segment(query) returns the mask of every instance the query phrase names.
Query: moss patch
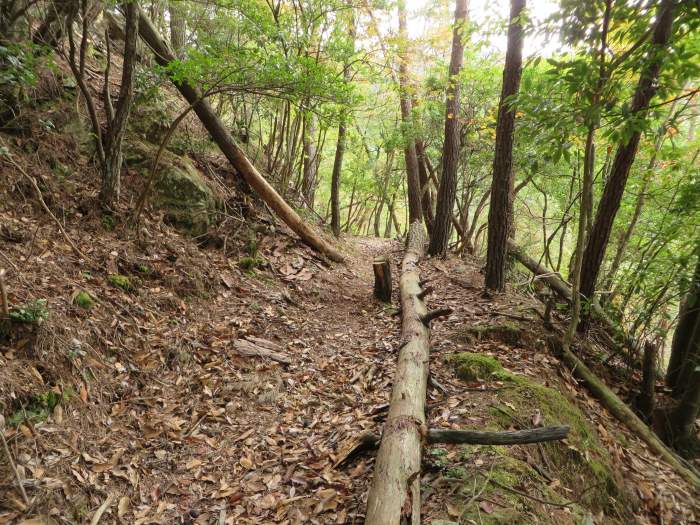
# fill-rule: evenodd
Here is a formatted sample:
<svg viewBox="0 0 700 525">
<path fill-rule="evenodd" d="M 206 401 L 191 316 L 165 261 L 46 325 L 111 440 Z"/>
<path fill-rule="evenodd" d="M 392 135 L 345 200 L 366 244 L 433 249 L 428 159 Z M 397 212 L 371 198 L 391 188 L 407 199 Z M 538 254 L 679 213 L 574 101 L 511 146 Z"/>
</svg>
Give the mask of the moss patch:
<svg viewBox="0 0 700 525">
<path fill-rule="evenodd" d="M 457 498 L 465 500 L 459 523 L 480 523 L 484 525 L 527 525 L 531 524 L 558 525 L 580 523 L 585 511 L 574 503 L 567 508 L 544 504 L 517 493 L 522 492 L 553 503 L 564 504 L 570 502 L 549 485 L 527 462 L 510 456 L 506 447 L 470 446 L 472 455 L 480 457 L 483 464 L 477 468 L 471 467 L 468 471 L 463 486 Z M 477 491 L 481 491 L 480 496 L 472 501 L 475 481 Z"/>
<path fill-rule="evenodd" d="M 497 380 L 505 383 L 505 387 L 498 390 L 495 403 L 488 409 L 492 420 L 487 424 L 501 430 L 532 427 L 533 418 L 537 417 L 543 425 L 568 425 L 571 433 L 565 442 L 542 443 L 539 447 L 543 455 L 543 468 L 554 478 L 573 491 L 566 496 L 595 512 L 602 511 L 612 517 L 622 518 L 625 512 L 621 480 L 614 473 L 609 454 L 600 441 L 596 430 L 576 404 L 559 391 L 547 387 L 528 377 L 511 373 L 503 368 L 498 360 L 490 356 L 472 353 L 460 353 L 450 358 L 455 365 L 457 375 L 468 380 L 475 377 Z M 462 458 L 468 460 L 474 455 L 505 458 L 506 473 L 514 474 L 509 461 L 513 459 L 512 447 L 471 447 L 463 447 Z M 523 516 L 519 516 L 511 523 L 532 523 Z M 483 523 L 502 524 L 510 521 L 487 521 L 482 514 Z M 540 491 L 546 483 L 541 478 L 537 486 Z M 503 480 L 494 478 L 498 483 Z"/>
<path fill-rule="evenodd" d="M 120 288 L 125 291 L 131 291 L 135 290 L 135 286 L 129 277 L 124 275 L 114 274 L 108 277 L 108 282 L 112 285 L 116 287 Z"/>
<path fill-rule="evenodd" d="M 78 306 L 86 310 L 90 310 L 94 305 L 94 300 L 91 295 L 87 292 L 83 290 L 77 293 L 74 298 L 73 302 Z"/>
<path fill-rule="evenodd" d="M 462 352 L 449 357 L 448 361 L 454 366 L 457 376 L 466 381 L 473 381 L 489 379 L 495 375 L 499 375 L 505 371 L 499 361 L 495 358 L 486 354 L 470 352 Z"/>
</svg>

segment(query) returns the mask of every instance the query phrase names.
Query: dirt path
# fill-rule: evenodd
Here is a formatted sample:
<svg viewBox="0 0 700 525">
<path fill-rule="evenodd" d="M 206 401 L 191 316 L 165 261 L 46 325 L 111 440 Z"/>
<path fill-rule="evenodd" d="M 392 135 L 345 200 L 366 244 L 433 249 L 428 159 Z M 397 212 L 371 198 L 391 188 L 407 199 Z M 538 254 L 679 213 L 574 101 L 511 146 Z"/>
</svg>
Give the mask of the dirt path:
<svg viewBox="0 0 700 525">
<path fill-rule="evenodd" d="M 5 371 L 23 370 L 27 379 L 8 386 L 37 393 L 52 383 L 55 391 L 71 394 L 66 383 L 82 384 L 40 424 L 23 423 L 6 434 L 36 504 L 22 513 L 10 479 L 0 486 L 0 525 L 20 516 L 49 515 L 52 523 L 88 523 L 102 502 L 110 501 L 101 523 L 160 524 L 361 524 L 374 456 L 368 452 L 337 468 L 333 468 L 343 444 L 363 430 L 380 432 L 388 402 L 398 346 L 399 320 L 395 310 L 373 300 L 371 260 L 378 254 L 401 258 L 401 243 L 376 239 L 350 238 L 348 264 L 329 267 L 297 242 L 279 234 L 263 236 L 259 248 L 266 264 L 251 276 L 217 250 L 201 250 L 171 234 L 145 253 L 136 252 L 131 241 L 112 238 L 92 245 L 108 261 L 106 273 L 125 272 L 146 263 L 150 269 L 136 292 L 105 285 L 105 276 L 73 271 L 53 258 L 32 261 L 21 278 L 27 282 L 27 290 L 40 289 L 40 269 L 51 268 L 53 282 L 70 285 L 42 290 L 61 325 L 49 322 L 31 356 L 11 351 L 3 355 Z M 512 388 L 499 379 L 459 380 L 449 357 L 465 349 L 498 358 L 505 370 L 564 394 L 584 412 L 631 493 L 636 493 L 632 513 L 638 523 L 693 523 L 687 487 L 591 399 L 547 351 L 536 300 L 516 293 L 492 300 L 482 297 L 482 278 L 474 261 L 425 261 L 422 272 L 436 290 L 427 300 L 431 308 L 450 306 L 456 311 L 449 319 L 433 322 L 431 373 L 443 388 L 429 387 L 428 406 L 431 427 L 486 428 L 494 424 L 494 409 L 518 408 L 501 426 L 517 428 L 559 421 L 559 414 L 539 414 L 536 404 L 519 404 L 521 399 L 531 400 L 540 387 L 516 388 L 520 398 L 507 397 Z M 528 516 L 551 516 L 558 525 L 573 524 L 581 517 L 566 506 L 553 508 L 526 497 L 513 501 L 511 491 L 478 492 L 485 486 L 480 476 L 503 463 L 536 466 L 500 480 L 540 499 L 556 498 L 565 503 L 589 493 L 591 487 L 564 479 L 573 456 L 583 465 L 590 459 L 583 447 L 557 464 L 550 451 L 519 447 L 496 453 L 489 448 L 468 453 L 460 447 L 432 447 L 426 450 L 424 477 L 424 519 L 460 517 L 473 510 L 490 515 L 505 507 L 519 508 Z M 288 366 L 266 358 L 237 356 L 234 342 L 254 336 L 277 344 L 292 362 Z M 492 338 L 464 339 L 465 327 L 506 321 L 517 324 L 526 337 L 506 341 Z M 65 302 L 73 289 L 88 289 L 101 303 L 88 314 Z M 618 523 L 601 514 L 590 523 Z"/>
<path fill-rule="evenodd" d="M 134 444 L 118 460 L 119 468 L 133 486 L 124 488 L 132 504 L 135 524 L 163 522 L 249 524 L 256 523 L 359 523 L 370 469 L 368 457 L 346 470 L 333 469 L 337 445 L 372 422 L 367 418 L 372 409 L 384 403 L 389 391 L 397 317 L 372 299 L 371 261 L 374 255 L 399 246 L 376 239 L 357 239 L 349 264 L 329 269 L 298 251 L 312 275 L 308 280 L 292 280 L 289 287 L 261 278 L 252 278 L 242 287 L 216 297 L 202 326 L 182 337 L 180 348 L 172 355 L 174 372 L 161 371 L 139 391 L 139 398 L 116 404 L 108 442 Z M 234 337 L 256 336 L 279 344 L 293 361 L 289 366 L 258 358 L 238 358 L 230 352 Z M 234 294 L 244 294 L 238 305 Z M 91 480 L 99 487 L 99 475 Z"/>
</svg>

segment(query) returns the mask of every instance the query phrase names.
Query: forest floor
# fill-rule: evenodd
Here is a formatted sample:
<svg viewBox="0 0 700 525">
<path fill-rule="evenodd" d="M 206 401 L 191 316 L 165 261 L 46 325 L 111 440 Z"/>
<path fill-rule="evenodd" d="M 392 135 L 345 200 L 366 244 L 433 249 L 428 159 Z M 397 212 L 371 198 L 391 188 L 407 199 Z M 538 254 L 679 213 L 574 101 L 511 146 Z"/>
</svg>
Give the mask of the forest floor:
<svg viewBox="0 0 700 525">
<path fill-rule="evenodd" d="M 24 504 L 5 453 L 0 453 L 0 523 L 255 524 L 361 524 L 375 455 L 367 450 L 337 465 L 356 436 L 365 430 L 379 434 L 386 415 L 399 344 L 400 320 L 397 309 L 372 298 L 374 255 L 391 255 L 395 290 L 403 247 L 398 241 L 347 237 L 340 244 L 348 263 L 332 265 L 319 258 L 234 186 L 233 174 L 207 166 L 229 190 L 226 219 L 205 238 L 189 239 L 163 223 L 158 213 L 146 213 L 137 230 L 128 224 L 128 210 L 106 217 L 95 207 L 94 174 L 67 134 L 59 135 L 37 128 L 11 150 L 16 166 L 0 158 L 0 266 L 5 269 L 10 306 L 44 322 L 0 326 L 0 411 L 6 419 L 5 436 L 31 503 Z M 478 259 L 452 259 L 423 261 L 421 272 L 435 290 L 428 298 L 429 308 L 452 307 L 455 313 L 432 323 L 431 384 L 428 393 L 430 427 L 509 429 L 562 423 L 572 425 L 571 438 L 562 444 L 509 447 L 427 446 L 422 479 L 425 523 L 447 518 L 457 523 L 668 524 L 697 523 L 698 496 L 587 394 L 548 351 L 539 300 L 516 282 L 507 295 L 485 298 Z M 38 204 L 35 190 L 17 165 L 36 179 L 54 219 Z M 124 181 L 126 203 L 141 183 L 131 172 Z M 463 374 L 466 361 L 453 361 L 459 352 L 478 368 L 476 375 Z M 56 226 L 58 220 L 82 254 L 79 258 Z M 243 354 L 273 347 L 277 359 Z"/>
<path fill-rule="evenodd" d="M 348 264 L 330 266 L 283 232 L 259 235 L 258 248 L 264 262 L 256 272 L 245 272 L 220 250 L 200 248 L 165 227 L 152 232 L 146 245 L 127 240 L 123 230 L 101 234 L 84 227 L 68 232 L 102 267 L 81 268 L 47 220 L 21 220 L 5 209 L 2 223 L 34 234 L 30 243 L 5 243 L 3 266 L 12 263 L 9 282 L 12 302 L 39 296 L 47 298 L 51 316 L 32 334 L 2 346 L 0 388 L 5 414 L 14 406 L 16 422 L 4 431 L 32 502 L 26 509 L 16 489 L 4 455 L 1 461 L 0 523 L 86 523 L 106 504 L 101 523 L 304 524 L 361 523 L 373 465 L 373 452 L 366 452 L 337 466 L 345 445 L 365 429 L 379 434 L 386 411 L 399 341 L 400 318 L 396 309 L 372 299 L 371 258 L 389 253 L 397 264 L 403 251 L 400 242 L 352 237 L 345 242 Z M 645 523 L 693 523 L 697 513 L 689 487 L 604 411 L 547 351 L 535 298 L 517 294 L 485 299 L 477 262 L 453 259 L 424 262 L 422 271 L 435 289 L 429 300 L 431 307 L 449 306 L 456 310 L 448 319 L 434 322 L 431 373 L 439 385 L 429 388 L 430 426 L 484 428 L 493 424 L 493 406 L 516 408 L 503 380 L 475 378 L 466 383 L 456 375 L 449 355 L 466 350 L 494 357 L 508 370 L 558 390 L 581 409 L 611 457 L 622 490 L 607 501 L 583 517 L 572 506 L 596 486 L 576 486 L 541 446 L 510 447 L 507 452 L 489 447 L 429 447 L 424 478 L 424 519 L 447 518 L 463 523 L 487 523 L 503 509 L 519 508 L 521 519 L 494 523 Z M 290 361 L 286 364 L 264 357 L 243 357 L 236 352 L 236 341 L 247 340 L 274 347 Z M 517 337 L 465 337 L 465 327 L 505 322 L 519 326 Z M 506 488 L 484 489 L 496 463 L 522 461 L 535 467 L 540 479 L 522 470 L 493 480 Z M 518 405 L 508 429 L 552 422 L 533 405 L 529 413 Z M 88 290 L 97 303 L 89 312 L 72 304 L 77 290 Z M 136 285 L 128 291 L 109 284 L 106 275 L 128 274 Z M 48 391 L 59 393 L 59 403 L 45 403 Z"/>
</svg>

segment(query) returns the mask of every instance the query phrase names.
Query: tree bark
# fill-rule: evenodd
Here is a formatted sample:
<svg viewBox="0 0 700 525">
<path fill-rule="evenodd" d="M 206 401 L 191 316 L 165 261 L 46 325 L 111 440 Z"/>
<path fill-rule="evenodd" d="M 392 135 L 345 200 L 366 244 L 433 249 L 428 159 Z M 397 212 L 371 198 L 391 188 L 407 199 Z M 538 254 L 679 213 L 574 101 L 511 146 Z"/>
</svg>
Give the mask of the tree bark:
<svg viewBox="0 0 700 525">
<path fill-rule="evenodd" d="M 186 34 L 186 15 L 184 3 L 180 0 L 170 0 L 168 4 L 169 5 L 170 25 L 170 40 L 173 51 L 178 58 L 183 58 L 183 52 L 185 44 Z"/>
<path fill-rule="evenodd" d="M 452 230 L 451 223 L 456 195 L 457 183 L 457 173 L 460 145 L 460 126 L 459 122 L 460 100 L 460 86 L 458 77 L 463 63 L 464 49 L 463 37 L 465 29 L 467 10 L 467 0 L 456 0 L 455 17 L 451 57 L 446 94 L 446 101 L 445 126 L 442 165 L 442 177 L 438 188 L 437 199 L 437 207 L 428 250 L 429 254 L 434 256 L 445 255 Z"/>
<path fill-rule="evenodd" d="M 340 220 L 340 184 L 342 173 L 342 166 L 346 143 L 347 121 L 347 113 L 343 111 L 340 117 L 334 162 L 331 178 L 331 229 L 336 237 L 340 236 L 341 229 Z M 355 29 L 354 16 L 351 12 L 349 23 L 349 36 L 353 53 L 354 51 Z M 349 61 L 345 61 L 343 71 L 343 79 L 346 86 L 350 81 L 350 68 Z"/>
<path fill-rule="evenodd" d="M 400 288 L 402 319 L 402 344 L 399 353 L 390 406 L 374 468 L 374 478 L 369 492 L 365 525 L 398 525 L 402 519 L 413 525 L 420 525 L 420 478 L 422 442 L 426 432 L 424 407 L 426 402 L 429 350 L 429 328 L 421 320 L 428 313 L 424 303 L 419 297 L 421 291 L 418 263 L 424 256 L 426 235 L 422 222 L 417 221 L 410 224 L 400 280 Z"/>
<path fill-rule="evenodd" d="M 488 222 L 488 239 L 485 283 L 487 290 L 504 291 L 507 253 L 507 240 L 511 233 L 512 205 L 511 191 L 512 187 L 512 155 L 515 120 L 515 108 L 508 98 L 518 94 L 519 89 L 522 65 L 523 27 L 520 19 L 525 8 L 526 0 L 511 0 L 510 22 L 508 32 L 508 40 L 501 95 L 497 121 L 490 204 Z"/>
<path fill-rule="evenodd" d="M 433 207 L 433 202 L 432 193 L 430 187 L 430 181 L 427 169 L 427 159 L 424 144 L 422 139 L 416 139 L 415 144 L 418 166 L 419 180 L 421 188 L 421 200 L 422 210 L 429 236 L 431 234 L 434 220 Z"/>
<path fill-rule="evenodd" d="M 307 116 L 303 139 L 304 157 L 303 162 L 302 193 L 304 200 L 309 207 L 313 210 L 314 206 L 314 199 L 317 182 L 319 159 L 319 149 L 316 142 L 317 138 L 317 118 L 314 112 Z"/>
<path fill-rule="evenodd" d="M 408 58 L 407 48 L 408 38 L 406 24 L 406 0 L 397 0 L 399 23 L 399 76 L 400 106 L 405 146 L 405 160 L 407 176 L 407 184 L 409 219 L 409 223 L 423 220 L 419 171 L 417 153 L 416 155 L 411 98 L 409 91 Z"/>
<path fill-rule="evenodd" d="M 682 375 L 688 375 L 682 372 L 685 367 L 695 328 L 700 322 L 700 256 L 699 256 L 688 292 L 680 307 L 679 318 L 673 337 L 670 356 L 666 374 L 666 384 L 674 393 L 674 397 L 679 397 L 683 387 L 679 380 Z"/>
<path fill-rule="evenodd" d="M 237 144 L 225 126 L 216 116 L 208 102 L 204 100 L 200 91 L 186 81 L 177 82 L 173 80 L 175 86 L 187 101 L 194 106 L 194 110 L 213 139 L 232 165 L 245 180 L 285 223 L 307 244 L 317 251 L 337 262 L 343 262 L 344 256 L 314 232 L 284 200 L 252 164 Z M 154 53 L 159 65 L 166 66 L 176 58 L 163 38 L 162 38 L 146 15 L 139 8 L 139 33 Z"/>
<path fill-rule="evenodd" d="M 657 348 L 655 344 L 647 341 L 644 347 L 642 374 L 642 382 L 638 399 L 637 406 L 639 412 L 643 420 L 648 423 L 652 420 L 652 416 L 655 404 L 655 393 Z"/>
<path fill-rule="evenodd" d="M 583 255 L 581 283 L 581 294 L 589 300 L 593 298 L 597 279 L 606 250 L 614 220 L 620 205 L 629 173 L 637 151 L 642 131 L 637 130 L 623 143 L 618 146 L 610 175 L 606 182 L 586 248 Z M 658 9 L 657 20 L 653 35 L 649 61 L 641 73 L 633 98 L 630 110 L 635 120 L 645 117 L 649 103 L 657 91 L 657 82 L 663 59 L 662 52 L 671 38 L 675 0 L 663 0 Z M 583 316 L 583 328 L 587 316 Z"/>
<path fill-rule="evenodd" d="M 391 265 L 389 260 L 385 257 L 376 257 L 373 262 L 373 270 L 375 279 L 374 288 L 374 296 L 381 301 L 391 303 L 392 297 L 392 288 Z"/>
</svg>

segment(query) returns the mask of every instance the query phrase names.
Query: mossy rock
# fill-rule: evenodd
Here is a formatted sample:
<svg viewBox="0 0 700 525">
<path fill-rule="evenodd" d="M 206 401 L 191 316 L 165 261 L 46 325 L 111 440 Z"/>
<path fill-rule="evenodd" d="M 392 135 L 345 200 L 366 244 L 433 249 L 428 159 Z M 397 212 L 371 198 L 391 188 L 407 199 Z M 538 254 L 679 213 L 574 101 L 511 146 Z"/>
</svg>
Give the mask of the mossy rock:
<svg viewBox="0 0 700 525">
<path fill-rule="evenodd" d="M 94 300 L 92 296 L 87 292 L 82 290 L 76 294 L 73 300 L 74 304 L 81 308 L 86 310 L 90 310 L 94 305 Z"/>
<path fill-rule="evenodd" d="M 117 274 L 113 274 L 108 277 L 108 282 L 112 285 L 121 289 L 128 292 L 134 291 L 136 287 L 132 281 L 128 276 Z"/>
<path fill-rule="evenodd" d="M 204 234 L 220 216 L 221 200 L 189 158 L 164 151 L 161 157 L 152 196 L 151 203 L 165 212 L 165 222 L 190 235 L 197 236 Z M 145 177 L 149 177 L 158 148 L 145 142 L 135 142 L 125 146 L 125 156 L 128 166 L 140 172 Z"/>
<path fill-rule="evenodd" d="M 472 381 L 485 380 L 499 375 L 505 371 L 499 361 L 495 358 L 486 354 L 470 352 L 462 352 L 451 356 L 447 359 L 454 367 L 458 377 L 466 381 Z"/>
<path fill-rule="evenodd" d="M 542 449 L 567 486 L 593 488 L 581 495 L 581 502 L 590 508 L 615 514 L 621 511 L 624 506 L 621 501 L 623 494 L 621 488 L 622 482 L 614 472 L 609 454 L 600 441 L 596 430 L 576 404 L 570 400 L 563 394 L 551 388 L 546 387 L 527 377 L 507 373 L 500 378 L 509 382 L 508 388 L 502 389 L 497 393 L 499 404 L 490 409 L 491 414 L 502 429 L 508 429 L 519 420 L 530 417 L 539 411 L 544 425 L 567 425 L 571 428 L 566 443 L 556 442 L 542 444 Z"/>
<path fill-rule="evenodd" d="M 579 504 L 596 512 L 601 511 L 621 519 L 626 511 L 622 481 L 613 469 L 609 453 L 600 441 L 596 430 L 578 406 L 565 395 L 554 389 L 547 387 L 528 377 L 511 373 L 503 368 L 496 358 L 482 354 L 463 352 L 449 358 L 455 364 L 457 375 L 470 381 L 475 377 L 500 381 L 505 384 L 497 393 L 497 403 L 488 408 L 492 419 L 485 426 L 492 430 L 509 430 L 515 425 L 523 428 L 531 426 L 530 418 L 539 412 L 543 425 L 566 425 L 571 428 L 566 442 L 543 443 L 540 447 L 553 471 L 553 475 L 561 480 L 564 485 L 575 490 L 572 499 L 580 498 Z M 477 453 L 481 456 L 512 458 L 508 447 L 492 446 L 465 446 L 462 450 L 462 459 L 468 461 Z M 494 525 L 510 523 L 505 515 L 502 521 L 483 521 Z M 511 523 L 532 523 L 521 516 Z"/>
<path fill-rule="evenodd" d="M 559 504 L 569 503 L 564 496 L 548 486 L 545 480 L 526 462 L 509 455 L 506 446 L 502 448 L 502 453 L 492 454 L 501 447 L 474 446 L 474 454 L 484 458 L 484 452 L 489 456 L 482 467 L 476 467 L 465 475 L 465 482 L 458 497 L 467 500 L 460 517 L 460 523 L 479 523 L 485 525 L 558 525 L 580 523 L 586 511 L 574 503 L 567 510 L 563 507 L 548 506 L 520 494 L 518 492 L 530 494 L 544 500 Z M 478 498 L 472 499 L 475 477 L 477 486 L 484 487 Z M 499 503 L 486 512 L 479 504 L 484 501 Z"/>
<path fill-rule="evenodd" d="M 507 322 L 498 322 L 500 323 L 480 324 L 472 325 L 461 330 L 458 337 L 467 343 L 472 343 L 487 340 L 494 340 L 502 342 L 511 346 L 515 346 L 521 343 L 523 334 L 521 327 L 515 323 Z"/>
</svg>

